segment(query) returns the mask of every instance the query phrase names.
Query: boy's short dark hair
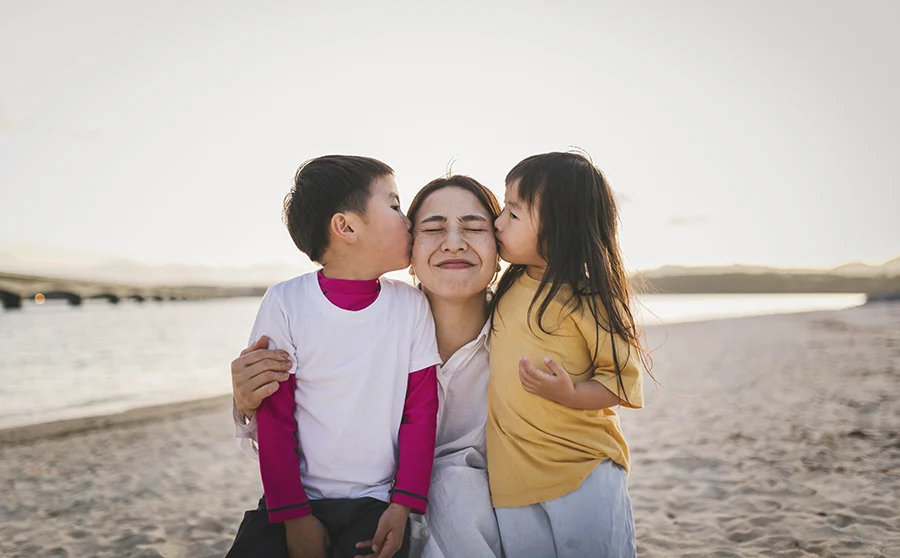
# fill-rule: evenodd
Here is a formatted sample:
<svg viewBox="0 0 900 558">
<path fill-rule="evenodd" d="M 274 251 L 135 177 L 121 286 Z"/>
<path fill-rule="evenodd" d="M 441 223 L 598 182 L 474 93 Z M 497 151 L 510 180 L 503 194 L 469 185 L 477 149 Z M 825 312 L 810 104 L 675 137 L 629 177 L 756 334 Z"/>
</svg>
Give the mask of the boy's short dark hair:
<svg viewBox="0 0 900 558">
<path fill-rule="evenodd" d="M 328 246 L 330 221 L 334 214 L 342 212 L 354 212 L 365 217 L 367 203 L 371 195 L 371 185 L 377 178 L 394 175 L 393 169 L 383 162 L 367 157 L 343 155 L 328 155 L 306 161 L 298 169 L 295 175 L 293 187 L 284 200 L 284 221 L 296 246 L 312 260 L 321 264 L 323 255 Z"/>
</svg>

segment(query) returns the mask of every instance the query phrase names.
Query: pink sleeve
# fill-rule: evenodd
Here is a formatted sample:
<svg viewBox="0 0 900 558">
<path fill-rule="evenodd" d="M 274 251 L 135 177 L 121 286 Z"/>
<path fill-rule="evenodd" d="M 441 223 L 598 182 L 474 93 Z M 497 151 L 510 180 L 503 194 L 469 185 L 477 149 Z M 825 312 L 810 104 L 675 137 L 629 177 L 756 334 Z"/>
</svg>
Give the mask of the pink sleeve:
<svg viewBox="0 0 900 558">
<path fill-rule="evenodd" d="M 431 366 L 425 369 L 409 374 L 407 391 L 402 419 L 399 431 L 399 454 L 398 467 L 391 495 L 391 502 L 411 507 L 414 513 L 424 514 L 427 506 L 427 499 L 434 458 L 438 404 L 436 366 Z"/>
<path fill-rule="evenodd" d="M 257 412 L 259 465 L 270 522 L 277 523 L 311 514 L 309 502 L 301 481 L 300 472 L 300 459 L 298 443 L 298 426 L 294 417 L 295 404 L 294 399 L 296 380 L 292 373 L 288 380 L 280 384 L 278 389 L 274 394 L 263 401 Z"/>
</svg>

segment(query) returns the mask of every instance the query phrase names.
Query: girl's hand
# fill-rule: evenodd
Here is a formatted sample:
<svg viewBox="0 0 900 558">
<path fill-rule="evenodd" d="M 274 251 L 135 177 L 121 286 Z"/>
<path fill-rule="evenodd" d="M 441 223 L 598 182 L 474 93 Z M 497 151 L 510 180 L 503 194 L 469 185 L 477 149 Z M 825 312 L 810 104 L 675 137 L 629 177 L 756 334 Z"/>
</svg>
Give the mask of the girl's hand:
<svg viewBox="0 0 900 558">
<path fill-rule="evenodd" d="M 519 362 L 519 375 L 523 388 L 528 392 L 545 398 L 568 407 L 575 394 L 575 385 L 567 371 L 549 358 L 545 358 L 544 361 L 551 373 L 549 374 L 537 369 L 532 365 L 527 357 L 522 357 Z"/>
<path fill-rule="evenodd" d="M 234 401 L 237 409 L 249 418 L 253 417 L 257 409 L 265 398 L 273 394 L 278 388 L 278 383 L 288 380 L 288 372 L 291 368 L 291 362 L 287 353 L 283 351 L 267 350 L 269 339 L 263 335 L 257 342 L 242 351 L 239 357 L 231 362 L 231 369 Z"/>
</svg>

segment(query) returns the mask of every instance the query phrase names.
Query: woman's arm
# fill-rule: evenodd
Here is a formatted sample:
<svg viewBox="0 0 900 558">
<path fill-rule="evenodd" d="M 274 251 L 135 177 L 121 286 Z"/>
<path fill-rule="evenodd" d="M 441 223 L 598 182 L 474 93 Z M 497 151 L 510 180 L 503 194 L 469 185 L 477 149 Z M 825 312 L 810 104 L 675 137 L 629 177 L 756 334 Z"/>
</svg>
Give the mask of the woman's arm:
<svg viewBox="0 0 900 558">
<path fill-rule="evenodd" d="M 279 383 L 287 380 L 289 376 L 288 372 L 291 368 L 291 360 L 285 351 L 267 349 L 270 340 L 264 336 L 242 351 L 239 357 L 231 362 L 231 369 L 234 403 L 236 409 L 248 419 L 252 419 L 263 400 L 275 393 L 278 389 Z"/>
</svg>

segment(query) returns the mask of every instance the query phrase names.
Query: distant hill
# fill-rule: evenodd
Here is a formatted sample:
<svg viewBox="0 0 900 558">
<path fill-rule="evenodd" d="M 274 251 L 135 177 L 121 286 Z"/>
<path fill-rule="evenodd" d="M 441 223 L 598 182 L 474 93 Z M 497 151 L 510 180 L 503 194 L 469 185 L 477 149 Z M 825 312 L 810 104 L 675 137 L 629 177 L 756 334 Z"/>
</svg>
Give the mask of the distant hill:
<svg viewBox="0 0 900 558">
<path fill-rule="evenodd" d="M 830 270 L 786 269 L 751 266 L 706 267 L 690 268 L 669 266 L 636 274 L 635 285 L 639 290 L 662 293 L 697 294 L 708 293 L 900 293 L 900 258 L 896 258 L 877 266 L 859 263 L 848 263 Z"/>
<path fill-rule="evenodd" d="M 641 292 L 680 294 L 699 294 L 722 293 L 739 294 L 762 293 L 864 293 L 869 294 L 900 293 L 900 276 L 886 277 L 851 277 L 822 274 L 780 274 L 765 273 L 752 275 L 744 274 L 689 275 L 649 278 L 646 283 L 636 282 L 636 288 Z"/>
<path fill-rule="evenodd" d="M 22 245 L 0 246 L 0 271 L 51 277 L 98 280 L 135 285 L 180 285 L 267 286 L 315 269 L 313 265 L 274 263 L 240 267 L 222 267 L 182 264 L 147 264 L 126 259 Z"/>
<path fill-rule="evenodd" d="M 772 274 L 803 275 L 833 275 L 849 277 L 862 277 L 893 276 L 900 275 L 900 256 L 879 265 L 852 262 L 830 269 L 792 268 L 779 268 L 760 266 L 739 265 L 711 267 L 700 266 L 696 267 L 667 266 L 639 272 L 639 275 L 649 279 L 662 277 L 700 275 L 717 275 L 722 274 L 735 275 L 744 274 L 749 275 Z"/>
<path fill-rule="evenodd" d="M 881 269 L 886 272 L 889 276 L 893 276 L 900 275 L 900 256 L 887 262 L 881 266 Z"/>
</svg>

